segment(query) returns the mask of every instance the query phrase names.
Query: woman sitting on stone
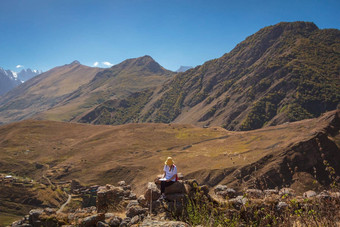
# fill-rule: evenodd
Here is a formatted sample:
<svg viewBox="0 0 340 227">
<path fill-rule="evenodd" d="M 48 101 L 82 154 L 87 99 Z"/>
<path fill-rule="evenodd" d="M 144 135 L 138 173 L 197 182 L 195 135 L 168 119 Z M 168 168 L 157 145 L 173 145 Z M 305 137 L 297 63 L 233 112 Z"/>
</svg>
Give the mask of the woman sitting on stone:
<svg viewBox="0 0 340 227">
<path fill-rule="evenodd" d="M 164 172 L 163 178 L 159 179 L 161 184 L 161 195 L 160 199 L 164 199 L 165 197 L 165 193 L 164 195 L 165 189 L 165 188 L 171 185 L 175 182 L 177 181 L 177 168 L 174 163 L 173 159 L 170 157 L 169 156 L 165 162 L 164 169 L 163 168 Z"/>
</svg>

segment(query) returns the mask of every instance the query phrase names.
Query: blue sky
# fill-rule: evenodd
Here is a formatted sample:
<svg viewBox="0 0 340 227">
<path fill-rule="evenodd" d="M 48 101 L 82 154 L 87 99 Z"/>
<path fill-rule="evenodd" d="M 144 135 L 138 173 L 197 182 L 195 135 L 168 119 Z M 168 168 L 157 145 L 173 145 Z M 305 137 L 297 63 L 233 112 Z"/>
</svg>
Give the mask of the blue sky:
<svg viewBox="0 0 340 227">
<path fill-rule="evenodd" d="M 208 60 L 217 58 L 230 51 L 240 42 L 263 27 L 275 24 L 282 21 L 312 21 L 320 28 L 335 28 L 340 29 L 340 0 L 240 0 L 236 1 L 220 0 L 101 0 L 0 0 L 0 67 L 17 71 L 16 66 L 21 65 L 26 68 L 41 69 L 45 71 L 56 66 L 66 64 L 78 59 L 83 64 L 92 66 L 96 61 L 100 67 L 104 62 L 116 64 L 126 59 L 147 55 L 151 56 L 164 67 L 174 71 L 181 65 L 197 66 Z"/>
</svg>

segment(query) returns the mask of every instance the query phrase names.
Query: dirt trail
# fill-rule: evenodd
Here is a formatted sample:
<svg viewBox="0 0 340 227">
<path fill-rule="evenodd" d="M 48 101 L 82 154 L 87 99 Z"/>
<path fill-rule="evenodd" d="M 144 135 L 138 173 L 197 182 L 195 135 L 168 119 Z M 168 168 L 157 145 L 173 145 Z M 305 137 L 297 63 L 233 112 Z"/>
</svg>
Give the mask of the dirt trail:
<svg viewBox="0 0 340 227">
<path fill-rule="evenodd" d="M 58 213 L 62 212 L 64 208 L 71 200 L 72 196 L 70 195 L 68 195 L 68 199 L 67 200 L 60 208 L 56 213 L 58 214 Z"/>
</svg>

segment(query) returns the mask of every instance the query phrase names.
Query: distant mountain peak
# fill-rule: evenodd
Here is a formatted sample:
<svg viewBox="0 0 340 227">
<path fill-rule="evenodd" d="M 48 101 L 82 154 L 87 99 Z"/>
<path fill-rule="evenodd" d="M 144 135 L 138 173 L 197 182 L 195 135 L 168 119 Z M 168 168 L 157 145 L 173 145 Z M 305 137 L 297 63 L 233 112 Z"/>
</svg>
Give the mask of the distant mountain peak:
<svg viewBox="0 0 340 227">
<path fill-rule="evenodd" d="M 168 73 L 169 71 L 165 69 L 150 56 L 148 55 L 146 55 L 141 57 L 128 59 L 124 61 L 119 64 L 112 67 L 113 68 L 122 68 L 126 70 L 130 70 L 143 71 L 145 70 L 154 73 Z"/>
<path fill-rule="evenodd" d="M 184 72 L 194 67 L 190 66 L 179 66 L 181 67 L 177 70 L 175 71 L 178 72 Z"/>
<path fill-rule="evenodd" d="M 18 73 L 17 74 L 17 75 L 21 82 L 24 82 L 36 76 L 37 75 L 41 74 L 43 72 L 40 70 L 35 70 L 35 69 L 33 70 L 29 68 L 25 69 L 23 69 Z"/>
<path fill-rule="evenodd" d="M 70 65 L 80 65 L 81 64 L 78 60 L 74 60 L 71 64 L 70 62 Z"/>
<path fill-rule="evenodd" d="M 141 57 L 135 58 L 135 62 L 136 62 L 140 64 L 146 64 L 152 62 L 154 62 L 158 64 L 151 56 L 147 55 Z"/>
</svg>

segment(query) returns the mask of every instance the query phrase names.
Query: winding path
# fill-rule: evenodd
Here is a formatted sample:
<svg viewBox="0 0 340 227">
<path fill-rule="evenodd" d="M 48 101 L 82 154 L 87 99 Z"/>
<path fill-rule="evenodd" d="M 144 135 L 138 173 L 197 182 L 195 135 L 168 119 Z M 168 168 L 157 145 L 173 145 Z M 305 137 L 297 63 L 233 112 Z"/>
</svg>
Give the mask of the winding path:
<svg viewBox="0 0 340 227">
<path fill-rule="evenodd" d="M 58 214 L 58 213 L 62 212 L 64 208 L 71 200 L 72 197 L 69 193 L 67 201 L 62 205 L 56 213 Z"/>
</svg>

